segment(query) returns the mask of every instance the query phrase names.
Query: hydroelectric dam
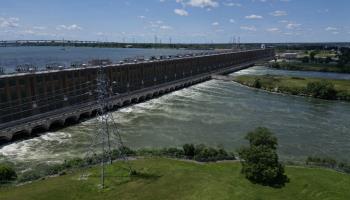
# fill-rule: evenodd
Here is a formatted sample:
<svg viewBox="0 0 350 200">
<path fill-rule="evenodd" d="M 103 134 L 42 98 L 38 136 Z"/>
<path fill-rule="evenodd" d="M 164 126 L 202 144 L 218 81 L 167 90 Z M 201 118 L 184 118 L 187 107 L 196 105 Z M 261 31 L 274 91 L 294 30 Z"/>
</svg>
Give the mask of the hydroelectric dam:
<svg viewBox="0 0 350 200">
<path fill-rule="evenodd" d="M 234 51 L 220 51 L 213 53 L 204 53 L 191 55 L 170 57 L 161 59 L 137 61 L 115 64 L 103 63 L 94 63 L 90 66 L 86 66 L 73 68 L 36 71 L 0 75 L 0 140 L 11 141 L 16 135 L 30 135 L 35 132 L 46 131 L 56 127 L 79 122 L 79 120 L 96 116 L 99 108 L 98 101 L 98 90 L 97 77 L 101 70 L 105 74 L 109 93 L 107 109 L 112 110 L 134 103 L 141 102 L 169 92 L 193 85 L 210 79 L 216 75 L 226 74 L 252 66 L 258 62 L 270 60 L 275 57 L 274 49 L 256 49 L 258 50 Z"/>
</svg>

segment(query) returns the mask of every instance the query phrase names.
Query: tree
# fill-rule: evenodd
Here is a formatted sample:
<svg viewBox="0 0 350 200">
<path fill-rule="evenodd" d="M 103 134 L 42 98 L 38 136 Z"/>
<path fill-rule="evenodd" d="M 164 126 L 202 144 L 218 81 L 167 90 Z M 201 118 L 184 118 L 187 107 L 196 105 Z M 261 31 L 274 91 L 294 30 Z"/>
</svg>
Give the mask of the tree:
<svg viewBox="0 0 350 200">
<path fill-rule="evenodd" d="M 17 175 L 14 169 L 6 165 L 2 164 L 0 164 L 0 184 L 3 183 L 4 183 L 15 180 L 17 177 Z"/>
<path fill-rule="evenodd" d="M 244 147 L 239 151 L 239 155 L 242 160 L 242 172 L 248 180 L 254 183 L 259 184 L 266 185 L 274 187 L 281 187 L 285 185 L 285 183 L 289 181 L 288 177 L 284 173 L 284 166 L 278 161 L 277 148 L 277 138 L 266 128 L 259 127 L 252 132 L 248 133 L 245 138 L 249 141 L 250 147 Z"/>
<path fill-rule="evenodd" d="M 312 96 L 317 98 L 326 99 L 336 99 L 337 97 L 337 92 L 335 89 L 334 84 L 328 81 L 318 81 L 314 82 L 311 82 L 307 84 L 306 88 L 306 92 Z"/>
<path fill-rule="evenodd" d="M 253 87 L 259 89 L 262 87 L 260 80 L 261 79 L 255 79 L 253 83 Z"/>
<path fill-rule="evenodd" d="M 340 52 L 341 52 L 339 58 L 338 65 L 343 66 L 344 66 L 349 63 L 350 63 L 350 48 L 344 48 L 346 47 L 342 48 L 341 47 Z"/>
<path fill-rule="evenodd" d="M 309 63 L 309 57 L 307 56 L 305 56 L 301 58 L 302 63 Z"/>
<path fill-rule="evenodd" d="M 184 146 L 183 144 L 183 149 L 185 156 L 187 156 L 189 158 L 193 158 L 195 154 L 195 148 L 193 144 L 185 144 Z"/>
<path fill-rule="evenodd" d="M 317 53 L 315 51 L 311 51 L 309 54 L 310 59 L 313 63 L 315 61 L 315 57 Z"/>
</svg>

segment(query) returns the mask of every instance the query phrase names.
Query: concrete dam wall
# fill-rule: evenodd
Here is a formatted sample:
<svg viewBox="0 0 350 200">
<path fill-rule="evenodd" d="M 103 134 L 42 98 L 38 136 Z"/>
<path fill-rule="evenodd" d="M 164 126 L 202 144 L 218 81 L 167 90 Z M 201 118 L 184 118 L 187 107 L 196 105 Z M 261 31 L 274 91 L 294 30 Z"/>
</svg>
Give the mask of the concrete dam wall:
<svg viewBox="0 0 350 200">
<path fill-rule="evenodd" d="M 274 49 L 259 49 L 254 50 L 235 52 L 219 52 L 215 54 L 166 59 L 160 60 L 108 65 L 35 72 L 31 73 L 21 73 L 5 75 L 0 75 L 0 140 L 11 140 L 16 134 L 29 134 L 38 130 L 48 130 L 53 126 L 76 122 L 80 119 L 96 115 L 98 107 L 97 102 L 97 72 L 102 69 L 107 78 L 108 86 L 110 93 L 108 109 L 112 109 L 152 98 L 162 94 L 208 80 L 214 75 L 232 72 L 252 65 L 256 62 L 274 58 Z"/>
</svg>

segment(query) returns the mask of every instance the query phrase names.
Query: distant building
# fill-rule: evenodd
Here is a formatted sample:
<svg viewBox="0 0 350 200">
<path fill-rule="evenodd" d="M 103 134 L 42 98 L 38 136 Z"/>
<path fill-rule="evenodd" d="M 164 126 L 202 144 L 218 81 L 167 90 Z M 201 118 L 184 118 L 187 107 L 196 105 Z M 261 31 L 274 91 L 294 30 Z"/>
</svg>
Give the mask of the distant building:
<svg viewBox="0 0 350 200">
<path fill-rule="evenodd" d="M 290 60 L 293 59 L 297 59 L 298 55 L 297 53 L 284 53 L 281 55 L 281 59 L 282 58 Z"/>
</svg>

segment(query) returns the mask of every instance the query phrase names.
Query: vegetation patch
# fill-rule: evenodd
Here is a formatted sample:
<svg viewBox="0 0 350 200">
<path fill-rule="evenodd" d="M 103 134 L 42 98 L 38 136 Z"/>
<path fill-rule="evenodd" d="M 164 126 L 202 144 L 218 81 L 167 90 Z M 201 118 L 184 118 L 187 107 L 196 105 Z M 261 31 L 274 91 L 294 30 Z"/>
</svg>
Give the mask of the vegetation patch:
<svg viewBox="0 0 350 200">
<path fill-rule="evenodd" d="M 301 199 L 306 200 L 324 200 L 328 199 L 337 200 L 345 200 L 350 198 L 350 191 L 348 188 L 350 184 L 350 176 L 332 171 L 319 168 L 289 167 L 285 167 L 285 173 L 291 181 L 282 188 L 273 188 L 251 183 L 241 172 L 241 164 L 234 162 L 206 163 L 201 164 L 178 160 L 155 157 L 152 158 L 140 159 L 131 161 L 131 166 L 141 175 L 129 176 L 123 168 L 123 162 L 118 162 L 106 168 L 106 177 L 105 181 L 106 189 L 100 190 L 98 186 L 100 179 L 99 175 L 100 171 L 99 167 L 90 168 L 87 172 L 77 171 L 73 173 L 57 177 L 50 178 L 15 187 L 4 187 L 0 188 L 0 200 L 71 200 L 75 199 L 94 200 L 102 199 L 104 200 L 121 199 L 125 200 L 134 199 L 150 200 L 159 199 L 175 200 L 182 199 L 204 200 L 214 199 L 218 200 L 225 199 L 235 200 L 250 199 L 254 200 L 259 199 L 278 200 L 282 199 L 289 200 Z M 86 180 L 82 181 L 78 179 L 85 173 L 91 174 Z"/>
<path fill-rule="evenodd" d="M 116 149 L 106 153 L 111 155 L 112 160 L 121 160 L 123 155 L 130 157 L 162 157 L 193 160 L 200 162 L 211 162 L 227 160 L 235 160 L 234 153 L 228 152 L 221 147 L 213 148 L 202 144 L 198 145 L 190 144 L 186 144 L 181 148 L 174 148 L 174 147 L 158 149 L 143 149 L 133 150 L 127 147 Z M 75 158 L 67 160 L 60 164 L 50 165 L 40 165 L 34 170 L 24 172 L 17 175 L 13 168 L 4 165 L 0 165 L 0 183 L 7 183 L 17 184 L 36 180 L 50 176 L 60 176 L 72 173 L 85 168 L 90 168 L 101 163 L 102 159 L 102 155 L 95 155 L 84 158 Z M 131 172 L 133 173 L 138 174 L 138 172 Z M 108 162 L 108 159 L 103 162 Z"/>
<path fill-rule="evenodd" d="M 283 187 L 289 180 L 285 173 L 284 167 L 279 161 L 277 153 L 277 138 L 266 128 L 261 127 L 247 134 L 246 138 L 249 142 L 250 146 L 248 147 L 243 147 L 239 152 L 240 157 L 242 160 L 242 172 L 248 180 L 254 183 L 275 187 Z"/>
<path fill-rule="evenodd" d="M 335 80 L 316 78 L 300 78 L 287 76 L 269 75 L 243 75 L 241 76 L 235 77 L 235 81 L 244 85 L 273 92 L 276 92 L 294 95 L 308 96 L 316 98 L 331 100 L 341 100 L 350 101 L 350 81 L 346 80 Z"/>
<path fill-rule="evenodd" d="M 268 66 L 277 69 L 287 70 L 302 71 L 310 71 L 327 72 L 346 73 L 350 73 L 350 66 L 347 64 L 338 65 L 338 64 L 315 63 L 314 63 L 294 62 L 274 62 L 272 63 Z"/>
</svg>

